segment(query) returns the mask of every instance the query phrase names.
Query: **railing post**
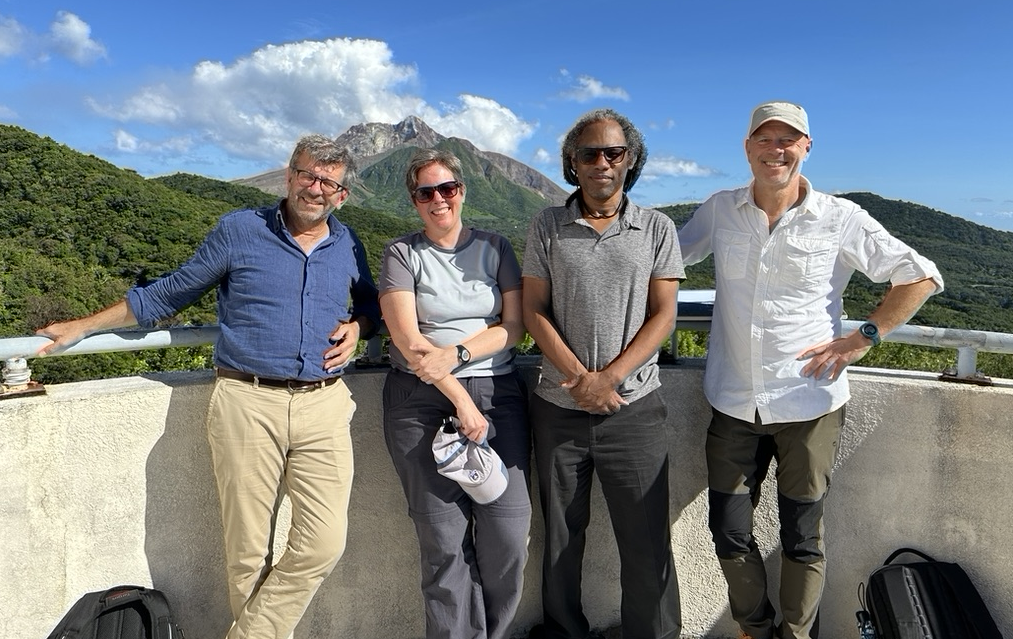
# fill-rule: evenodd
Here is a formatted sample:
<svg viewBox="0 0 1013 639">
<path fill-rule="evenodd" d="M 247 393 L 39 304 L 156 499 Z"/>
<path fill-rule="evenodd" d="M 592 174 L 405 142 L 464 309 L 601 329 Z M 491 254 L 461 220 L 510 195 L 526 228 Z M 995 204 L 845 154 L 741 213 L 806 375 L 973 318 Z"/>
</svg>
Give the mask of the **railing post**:
<svg viewBox="0 0 1013 639">
<path fill-rule="evenodd" d="M 977 372 L 976 363 L 977 349 L 969 346 L 957 347 L 957 377 L 964 379 L 968 379 L 974 377 Z"/>
</svg>

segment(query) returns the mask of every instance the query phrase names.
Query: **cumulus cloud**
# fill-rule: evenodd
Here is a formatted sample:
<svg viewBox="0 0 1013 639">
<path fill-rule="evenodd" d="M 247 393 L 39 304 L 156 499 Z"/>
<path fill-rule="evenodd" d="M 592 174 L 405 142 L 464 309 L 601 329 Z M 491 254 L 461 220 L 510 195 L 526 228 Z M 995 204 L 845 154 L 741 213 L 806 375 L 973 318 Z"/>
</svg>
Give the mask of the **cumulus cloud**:
<svg viewBox="0 0 1013 639">
<path fill-rule="evenodd" d="M 75 14 L 60 10 L 46 34 L 36 34 L 11 18 L 0 16 L 0 57 L 22 56 L 38 61 L 46 61 L 55 56 L 68 59 L 79 65 L 86 66 L 106 57 L 106 47 L 91 37 L 91 27 Z"/>
<path fill-rule="evenodd" d="M 507 108 L 490 99 L 472 95 L 463 94 L 459 97 L 461 106 L 445 105 L 446 115 L 434 115 L 431 125 L 445 135 L 464 138 L 485 150 L 507 153 L 515 151 L 521 141 L 530 137 L 534 131 L 534 126 L 522 120 Z"/>
<path fill-rule="evenodd" d="M 552 162 L 556 160 L 556 155 L 550 152 L 543 148 L 538 148 L 534 154 L 534 161 L 539 164 L 547 164 Z"/>
<path fill-rule="evenodd" d="M 118 151 L 129 153 L 142 153 L 163 154 L 167 153 L 176 154 L 187 152 L 193 148 L 194 144 L 192 138 L 185 136 L 172 138 L 159 142 L 153 142 L 142 139 L 122 129 L 117 129 L 114 133 L 115 144 Z"/>
<path fill-rule="evenodd" d="M 121 122 L 151 125 L 194 136 L 195 143 L 213 145 L 238 158 L 260 160 L 285 158 L 296 138 L 309 132 L 338 135 L 350 126 L 364 122 L 396 123 L 411 115 L 417 115 L 442 134 L 465 137 L 484 150 L 511 153 L 535 128 L 493 100 L 472 95 L 460 95 L 458 104 L 433 107 L 413 92 L 419 80 L 416 67 L 396 63 L 387 44 L 376 40 L 337 38 L 266 46 L 228 64 L 217 61 L 202 61 L 187 74 L 140 88 L 119 101 L 88 100 L 93 111 Z"/>
<path fill-rule="evenodd" d="M 48 38 L 52 50 L 68 58 L 81 65 L 86 65 L 106 57 L 105 47 L 91 38 L 91 30 L 90 26 L 74 14 L 62 11 L 57 14 L 57 18 L 50 27 Z"/>
<path fill-rule="evenodd" d="M 18 21 L 6 17 L 0 16 L 0 57 L 9 57 L 17 55 L 23 51 L 28 34 L 27 30 Z"/>
<path fill-rule="evenodd" d="M 656 179 L 668 177 L 713 177 L 719 175 L 717 171 L 700 165 L 693 161 L 681 159 L 669 156 L 657 156 L 649 155 L 642 175 L 644 179 Z"/>
<path fill-rule="evenodd" d="M 602 81 L 587 75 L 581 75 L 571 80 L 571 75 L 567 70 L 563 69 L 560 74 L 572 85 L 561 93 L 562 97 L 582 103 L 588 102 L 597 99 L 615 99 L 629 102 L 630 97 L 626 90 L 619 87 L 607 87 Z"/>
</svg>

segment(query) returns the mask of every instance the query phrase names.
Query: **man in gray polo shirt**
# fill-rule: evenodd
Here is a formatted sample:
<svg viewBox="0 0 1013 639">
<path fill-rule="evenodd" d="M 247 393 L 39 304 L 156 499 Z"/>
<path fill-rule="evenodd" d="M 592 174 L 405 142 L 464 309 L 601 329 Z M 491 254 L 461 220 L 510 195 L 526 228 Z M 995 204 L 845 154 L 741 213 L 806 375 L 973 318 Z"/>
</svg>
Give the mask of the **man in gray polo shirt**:
<svg viewBox="0 0 1013 639">
<path fill-rule="evenodd" d="M 640 208 L 625 196 L 642 171 L 647 155 L 642 135 L 624 116 L 607 108 L 584 114 L 564 138 L 561 155 L 564 179 L 578 188 L 562 207 L 547 208 L 533 218 L 528 235 L 523 267 L 523 314 L 526 327 L 543 354 L 542 375 L 529 408 L 545 531 L 542 596 L 545 623 L 531 634 L 555 638 L 586 639 L 590 628 L 581 606 L 581 572 L 593 474 L 599 476 L 620 551 L 623 637 L 643 639 L 676 638 L 681 632 L 681 617 L 677 579 L 670 546 L 667 410 L 659 394 L 658 349 L 674 328 L 677 287 L 685 275 L 674 224 L 660 211 Z"/>
</svg>

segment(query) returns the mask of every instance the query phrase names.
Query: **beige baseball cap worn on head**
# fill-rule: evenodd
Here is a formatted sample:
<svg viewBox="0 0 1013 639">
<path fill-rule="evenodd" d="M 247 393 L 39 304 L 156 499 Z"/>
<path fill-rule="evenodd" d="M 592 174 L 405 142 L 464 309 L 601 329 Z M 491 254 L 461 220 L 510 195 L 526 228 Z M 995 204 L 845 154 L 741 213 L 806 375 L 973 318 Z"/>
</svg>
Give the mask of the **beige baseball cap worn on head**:
<svg viewBox="0 0 1013 639">
<path fill-rule="evenodd" d="M 752 114 L 749 128 L 747 133 L 747 137 L 751 136 L 760 126 L 769 121 L 780 121 L 794 128 L 805 135 L 810 136 L 807 114 L 801 106 L 793 103 L 781 101 L 774 101 L 761 104 L 755 108 Z"/>
</svg>

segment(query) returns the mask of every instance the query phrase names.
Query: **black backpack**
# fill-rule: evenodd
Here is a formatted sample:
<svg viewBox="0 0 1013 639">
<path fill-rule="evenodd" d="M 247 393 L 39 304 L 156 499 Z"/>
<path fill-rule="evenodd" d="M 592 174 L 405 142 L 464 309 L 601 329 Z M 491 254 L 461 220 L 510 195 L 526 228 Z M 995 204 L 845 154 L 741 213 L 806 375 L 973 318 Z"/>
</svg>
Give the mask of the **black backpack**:
<svg viewBox="0 0 1013 639">
<path fill-rule="evenodd" d="M 1002 636 L 981 597 L 966 573 L 958 564 L 939 561 L 920 551 L 909 548 L 900 548 L 891 554 L 881 566 L 871 573 L 863 594 L 861 586 L 858 594 L 864 609 L 857 613 L 861 636 L 881 639 L 1002 639 Z M 896 558 L 905 553 L 918 556 L 922 560 L 909 563 L 892 563 Z"/>
<path fill-rule="evenodd" d="M 167 599 L 161 591 L 140 586 L 122 585 L 107 590 L 88 593 L 82 596 L 65 615 L 46 639 L 183 639 L 183 634 L 173 619 Z"/>
</svg>

